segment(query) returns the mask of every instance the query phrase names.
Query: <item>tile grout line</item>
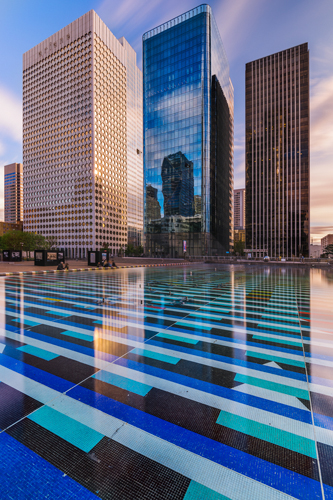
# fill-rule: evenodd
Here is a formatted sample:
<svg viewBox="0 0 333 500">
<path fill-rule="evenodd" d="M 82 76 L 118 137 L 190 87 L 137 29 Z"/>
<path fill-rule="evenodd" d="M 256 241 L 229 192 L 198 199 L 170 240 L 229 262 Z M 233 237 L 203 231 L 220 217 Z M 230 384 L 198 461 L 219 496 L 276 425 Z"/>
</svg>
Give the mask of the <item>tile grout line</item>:
<svg viewBox="0 0 333 500">
<path fill-rule="evenodd" d="M 303 337 L 303 332 L 300 318 L 298 300 L 298 296 L 294 293 L 295 300 L 296 300 L 298 316 L 302 342 L 303 358 L 304 358 L 305 370 L 307 384 L 309 396 L 309 400 L 311 411 L 311 416 L 313 428 L 315 445 L 317 457 L 318 467 L 322 497 L 322 500 L 325 500 L 325 495 L 322 476 L 321 469 L 320 459 L 318 451 L 317 439 L 316 434 L 316 428 L 314 420 L 312 403 L 310 387 L 308 375 L 307 360 L 305 354 L 304 344 Z M 295 293 L 294 283 L 293 289 Z"/>
</svg>

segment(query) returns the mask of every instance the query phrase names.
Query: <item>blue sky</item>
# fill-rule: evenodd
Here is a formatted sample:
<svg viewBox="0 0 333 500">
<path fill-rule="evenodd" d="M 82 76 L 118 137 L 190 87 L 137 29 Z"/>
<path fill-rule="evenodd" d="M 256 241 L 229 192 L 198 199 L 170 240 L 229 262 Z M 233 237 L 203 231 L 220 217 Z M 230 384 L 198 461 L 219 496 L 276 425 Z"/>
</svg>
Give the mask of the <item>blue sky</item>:
<svg viewBox="0 0 333 500">
<path fill-rule="evenodd" d="M 245 63 L 308 41 L 310 52 L 311 173 L 311 225 L 314 242 L 329 232 L 333 232 L 333 1 L 328 0 L 213 0 L 210 3 L 217 22 L 230 64 L 230 72 L 235 92 L 235 188 L 245 187 L 244 152 L 245 90 Z M 0 0 L 0 35 L 0 220 L 3 215 L 3 164 L 22 161 L 22 54 L 90 9 L 94 9 L 117 38 L 124 36 L 137 52 L 140 68 L 142 56 L 142 33 L 200 4 L 193 0 L 167 0 L 59 0 Z"/>
</svg>

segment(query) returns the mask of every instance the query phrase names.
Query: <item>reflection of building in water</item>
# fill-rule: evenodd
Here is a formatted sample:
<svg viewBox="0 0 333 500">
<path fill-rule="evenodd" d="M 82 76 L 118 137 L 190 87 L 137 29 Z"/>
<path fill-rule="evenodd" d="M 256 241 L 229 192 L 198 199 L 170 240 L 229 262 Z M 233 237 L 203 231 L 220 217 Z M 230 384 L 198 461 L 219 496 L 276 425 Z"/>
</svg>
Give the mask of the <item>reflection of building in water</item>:
<svg viewBox="0 0 333 500">
<path fill-rule="evenodd" d="M 158 189 L 150 185 L 148 185 L 146 189 L 146 215 L 149 220 L 161 219 L 161 207 L 159 202 L 158 201 L 157 197 Z"/>
<path fill-rule="evenodd" d="M 173 215 L 192 216 L 194 215 L 194 189 L 193 166 L 193 162 L 188 161 L 185 155 L 180 152 L 165 157 L 163 161 L 161 175 L 163 184 L 162 189 L 164 200 L 164 215 L 165 217 Z"/>
<path fill-rule="evenodd" d="M 197 195 L 195 195 L 194 198 L 194 209 L 195 215 L 201 214 L 202 209 L 201 196 Z"/>
<path fill-rule="evenodd" d="M 206 5 L 201 5 L 143 35 L 144 113 L 144 149 L 145 249 L 147 253 L 174 256 L 183 255 L 184 240 L 188 256 L 222 254 L 231 251 L 233 241 L 232 212 L 233 198 L 233 89 L 229 74 L 229 66 L 218 29 L 210 7 Z M 161 217 L 153 220 L 150 215 L 151 203 L 150 185 L 158 190 L 156 197 L 161 206 Z"/>
<path fill-rule="evenodd" d="M 196 232 L 200 230 L 201 218 L 200 214 L 197 216 L 189 217 L 177 216 L 173 216 L 162 218 L 158 220 L 151 221 L 147 226 L 147 232 L 151 234 L 170 233 L 191 233 Z"/>
<path fill-rule="evenodd" d="M 245 243 L 245 229 L 235 229 L 234 232 L 234 242 L 241 241 Z"/>
</svg>

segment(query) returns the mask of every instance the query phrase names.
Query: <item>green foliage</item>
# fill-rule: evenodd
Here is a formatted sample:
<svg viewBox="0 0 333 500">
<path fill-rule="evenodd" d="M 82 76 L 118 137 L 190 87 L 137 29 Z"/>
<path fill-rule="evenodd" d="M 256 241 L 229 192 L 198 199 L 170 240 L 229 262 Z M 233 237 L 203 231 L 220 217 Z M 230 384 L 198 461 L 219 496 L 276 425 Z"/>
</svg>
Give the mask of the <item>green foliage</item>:
<svg viewBox="0 0 333 500">
<path fill-rule="evenodd" d="M 143 249 L 142 245 L 136 247 L 132 244 L 128 244 L 125 249 L 125 255 L 128 256 L 141 256 L 143 253 Z"/>
<path fill-rule="evenodd" d="M 33 251 L 37 249 L 45 249 L 49 250 L 55 247 L 55 240 L 53 236 L 47 239 L 43 236 L 38 234 L 16 230 L 11 230 L 4 234 L 0 239 L 0 250 L 14 250 Z"/>
<path fill-rule="evenodd" d="M 234 243 L 234 254 L 242 256 L 243 254 L 244 256 L 245 242 L 241 241 L 237 241 L 235 242 Z"/>
<path fill-rule="evenodd" d="M 329 244 L 329 245 L 325 247 L 324 251 L 324 255 L 333 255 L 333 244 Z"/>
<path fill-rule="evenodd" d="M 46 238 L 45 237 L 44 248 L 46 250 L 58 250 L 57 242 L 57 238 L 54 236 L 51 235 Z"/>
<path fill-rule="evenodd" d="M 106 242 L 106 244 L 105 242 L 101 248 L 102 251 L 108 251 L 110 250 L 110 246 L 109 243 Z"/>
</svg>

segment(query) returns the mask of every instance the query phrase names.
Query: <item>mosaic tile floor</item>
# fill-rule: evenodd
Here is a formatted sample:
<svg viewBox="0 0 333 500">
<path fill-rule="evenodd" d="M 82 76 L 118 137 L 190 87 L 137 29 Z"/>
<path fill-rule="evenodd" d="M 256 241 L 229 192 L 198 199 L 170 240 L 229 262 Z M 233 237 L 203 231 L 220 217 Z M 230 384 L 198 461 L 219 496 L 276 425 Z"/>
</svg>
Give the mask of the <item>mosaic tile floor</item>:
<svg viewBox="0 0 333 500">
<path fill-rule="evenodd" d="M 133 269 L 1 278 L 0 381 L 0 499 L 97 499 L 244 500 L 333 499 L 333 275 L 323 270 L 277 269 L 199 265 L 185 268 Z"/>
</svg>

